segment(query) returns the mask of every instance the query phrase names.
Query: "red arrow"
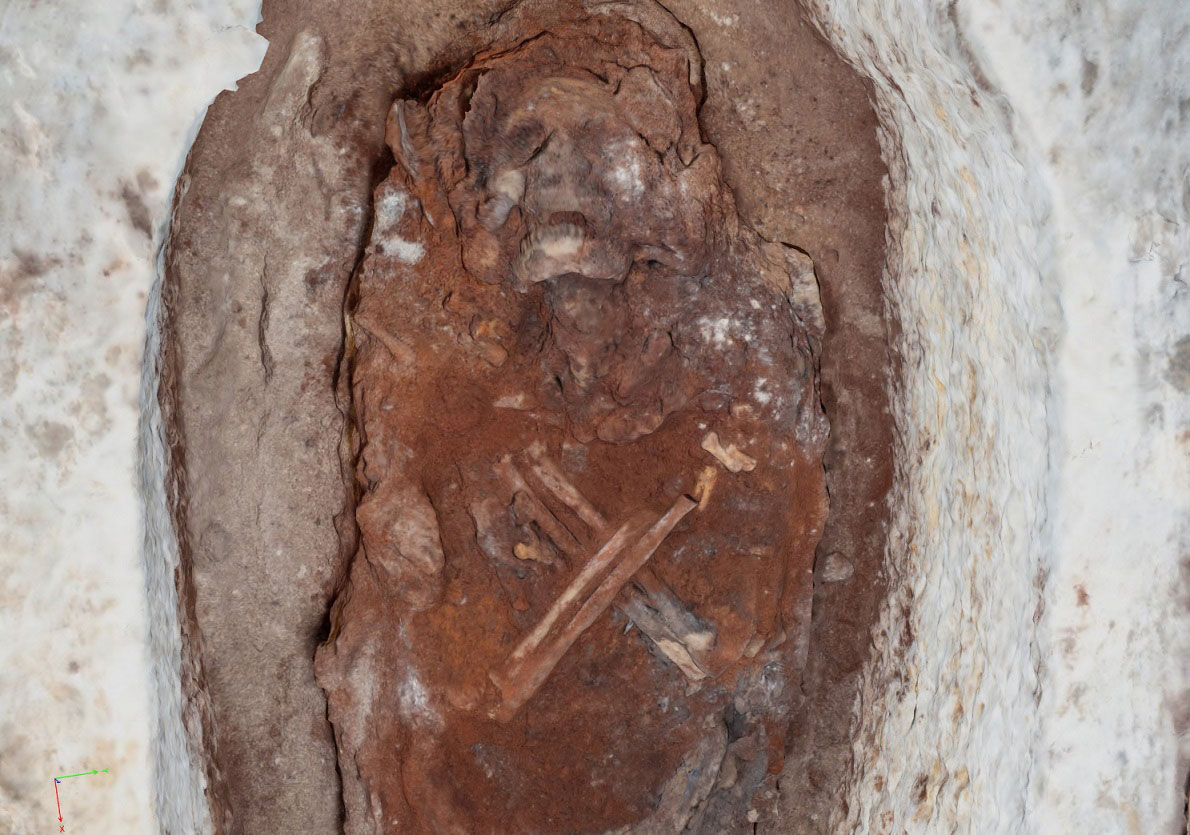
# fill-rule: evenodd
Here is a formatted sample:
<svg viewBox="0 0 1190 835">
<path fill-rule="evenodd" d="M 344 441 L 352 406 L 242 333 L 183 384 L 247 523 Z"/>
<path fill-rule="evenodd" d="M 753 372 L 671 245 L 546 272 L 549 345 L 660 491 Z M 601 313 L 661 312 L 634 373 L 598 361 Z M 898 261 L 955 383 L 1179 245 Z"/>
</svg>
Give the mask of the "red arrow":
<svg viewBox="0 0 1190 835">
<path fill-rule="evenodd" d="M 60 800 L 58 790 L 58 785 L 59 781 L 56 777 L 54 781 L 55 785 L 55 793 L 58 809 L 58 820 L 62 823 L 62 818 L 60 804 Z"/>
</svg>

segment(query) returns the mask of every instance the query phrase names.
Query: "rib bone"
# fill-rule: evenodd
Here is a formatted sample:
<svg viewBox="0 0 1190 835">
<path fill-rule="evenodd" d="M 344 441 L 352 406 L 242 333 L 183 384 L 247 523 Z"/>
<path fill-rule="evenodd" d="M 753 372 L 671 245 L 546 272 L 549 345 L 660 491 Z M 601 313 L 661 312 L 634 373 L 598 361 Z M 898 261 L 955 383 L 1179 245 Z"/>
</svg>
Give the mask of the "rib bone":
<svg viewBox="0 0 1190 835">
<path fill-rule="evenodd" d="M 559 468 L 542 454 L 542 447 L 535 443 L 529 450 L 537 462 L 531 468 L 535 474 L 550 491 L 575 512 L 575 514 L 597 534 L 602 533 L 609 525 L 607 520 L 564 476 Z"/>
<path fill-rule="evenodd" d="M 550 512 L 526 483 L 520 472 L 513 463 L 510 456 L 505 456 L 496 467 L 498 473 L 512 492 L 515 502 L 523 505 L 540 527 L 563 552 L 572 554 L 580 551 L 580 544 L 572 532 Z"/>
</svg>

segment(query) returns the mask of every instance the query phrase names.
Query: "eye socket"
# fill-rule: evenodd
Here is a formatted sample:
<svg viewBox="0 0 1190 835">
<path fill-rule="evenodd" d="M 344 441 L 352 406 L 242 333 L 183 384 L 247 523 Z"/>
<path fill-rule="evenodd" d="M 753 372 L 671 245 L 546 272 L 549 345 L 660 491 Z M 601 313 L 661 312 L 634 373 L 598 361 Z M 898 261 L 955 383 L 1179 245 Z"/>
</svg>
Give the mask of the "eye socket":
<svg viewBox="0 0 1190 835">
<path fill-rule="evenodd" d="M 481 201 L 477 209 L 477 218 L 484 227 L 493 232 L 503 226 L 516 203 L 510 196 L 503 194 L 494 194 L 486 197 Z"/>
<path fill-rule="evenodd" d="M 537 118 L 522 118 L 510 124 L 506 124 L 496 137 L 492 137 L 494 146 L 499 148 L 502 153 L 498 154 L 505 166 L 517 168 L 522 167 L 541 153 L 545 148 L 552 134 Z"/>
<path fill-rule="evenodd" d="M 543 153 L 553 136 L 553 132 L 551 130 L 540 142 L 529 155 L 525 163 L 531 162 Z"/>
</svg>

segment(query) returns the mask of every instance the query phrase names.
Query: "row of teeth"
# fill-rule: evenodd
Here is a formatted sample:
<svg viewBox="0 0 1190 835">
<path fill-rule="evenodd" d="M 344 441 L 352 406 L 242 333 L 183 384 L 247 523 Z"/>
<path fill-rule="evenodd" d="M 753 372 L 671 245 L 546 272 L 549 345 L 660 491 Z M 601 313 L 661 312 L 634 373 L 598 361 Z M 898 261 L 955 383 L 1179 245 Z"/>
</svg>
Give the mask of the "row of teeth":
<svg viewBox="0 0 1190 835">
<path fill-rule="evenodd" d="M 526 258 L 532 250 L 543 244 L 566 239 L 581 241 L 585 239 L 585 234 L 579 226 L 569 223 L 562 223 L 533 229 L 522 241 L 520 247 L 520 258 Z"/>
</svg>

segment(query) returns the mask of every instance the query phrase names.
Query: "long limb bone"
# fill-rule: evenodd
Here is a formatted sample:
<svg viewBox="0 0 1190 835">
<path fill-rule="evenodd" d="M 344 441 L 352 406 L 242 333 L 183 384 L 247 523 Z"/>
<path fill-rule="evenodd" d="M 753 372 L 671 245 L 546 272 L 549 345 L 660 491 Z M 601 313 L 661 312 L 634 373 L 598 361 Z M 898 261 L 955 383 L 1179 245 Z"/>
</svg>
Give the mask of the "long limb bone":
<svg viewBox="0 0 1190 835">
<path fill-rule="evenodd" d="M 637 517 L 625 524 L 596 552 L 553 604 L 542 619 L 533 630 L 511 653 L 504 664 L 509 675 L 515 673 L 527 657 L 538 649 L 558 620 L 569 610 L 577 610 L 590 596 L 599 581 L 605 577 L 616 559 L 637 533 L 643 529 L 642 517 Z M 492 676 L 494 681 L 498 674 L 494 672 Z"/>
<path fill-rule="evenodd" d="M 693 681 L 698 682 L 711 674 L 702 661 L 715 644 L 715 634 L 686 609 L 670 589 L 648 566 L 643 566 L 633 579 L 633 584 L 640 589 L 629 588 L 615 603 L 659 649 L 667 657 Z M 535 443 L 528 451 L 533 461 L 529 469 L 538 480 L 597 534 L 605 535 L 610 526 L 606 519 L 565 476 L 558 466 L 546 457 L 540 445 Z M 708 490 L 704 473 L 697 493 L 704 499 Z"/>
<path fill-rule="evenodd" d="M 495 670 L 489 675 L 501 690 L 503 701 L 495 713 L 496 718 L 506 720 L 512 717 L 520 706 L 537 691 L 569 648 L 612 602 L 620 591 L 648 560 L 673 528 L 697 505 L 686 496 L 681 496 L 661 518 L 633 545 L 625 551 L 620 539 L 630 537 L 635 521 L 624 524 L 591 562 L 602 555 L 601 564 L 615 563 L 609 573 L 589 595 L 572 618 L 555 630 L 551 628 L 565 608 L 580 599 L 583 587 L 599 572 L 583 570 L 534 631 L 515 649 L 501 669 Z M 623 550 L 622 558 L 615 560 Z"/>
</svg>

